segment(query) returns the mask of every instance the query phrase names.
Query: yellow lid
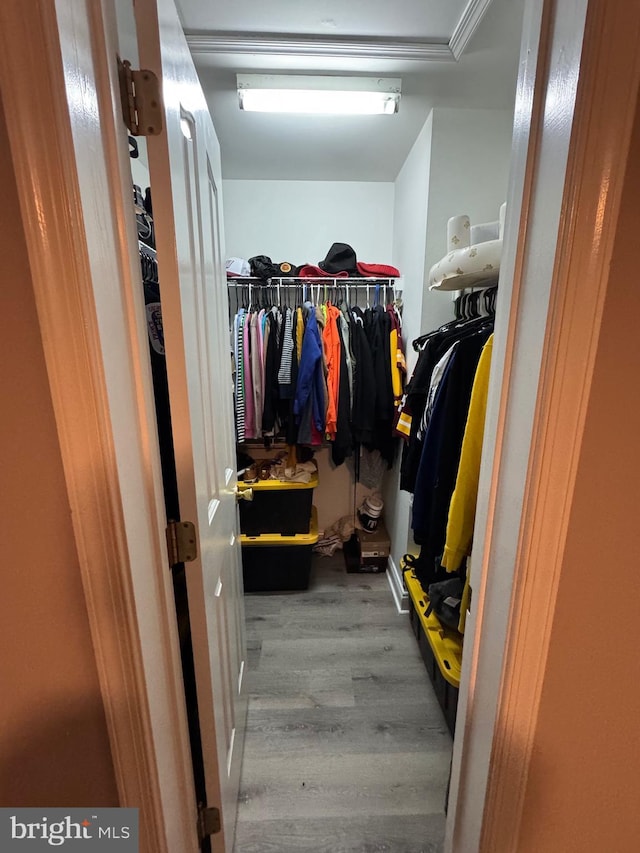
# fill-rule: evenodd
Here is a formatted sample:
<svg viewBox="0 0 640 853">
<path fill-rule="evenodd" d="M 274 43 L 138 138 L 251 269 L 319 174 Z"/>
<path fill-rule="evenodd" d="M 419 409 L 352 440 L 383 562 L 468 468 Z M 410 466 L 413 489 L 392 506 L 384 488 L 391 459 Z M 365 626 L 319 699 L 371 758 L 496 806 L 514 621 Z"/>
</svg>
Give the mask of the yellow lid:
<svg viewBox="0 0 640 853">
<path fill-rule="evenodd" d="M 408 570 L 404 572 L 405 584 L 419 617 L 422 629 L 429 643 L 441 673 L 447 682 L 459 689 L 461 671 L 463 640 L 462 636 L 456 631 L 446 626 L 441 624 L 435 613 L 426 614 L 429 604 L 429 600 L 413 570 Z"/>
<path fill-rule="evenodd" d="M 312 545 L 316 544 L 319 538 L 317 512 L 314 505 L 311 511 L 310 528 L 308 533 L 301 533 L 289 536 L 276 533 L 270 533 L 253 536 L 249 536 L 245 534 L 241 534 L 240 539 L 242 546 L 261 546 Z"/>
<path fill-rule="evenodd" d="M 318 476 L 316 472 L 308 483 L 277 479 L 258 480 L 252 483 L 250 482 L 238 481 L 238 489 L 242 490 L 248 488 L 258 491 L 283 490 L 297 490 L 312 489 L 318 487 Z"/>
</svg>

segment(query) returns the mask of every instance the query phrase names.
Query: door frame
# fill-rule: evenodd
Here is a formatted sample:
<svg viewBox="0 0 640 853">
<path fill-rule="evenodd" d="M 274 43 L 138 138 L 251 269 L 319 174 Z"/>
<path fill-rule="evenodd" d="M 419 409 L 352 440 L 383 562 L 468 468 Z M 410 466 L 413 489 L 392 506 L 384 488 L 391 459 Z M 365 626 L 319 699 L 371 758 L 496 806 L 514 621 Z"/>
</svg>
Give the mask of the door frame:
<svg viewBox="0 0 640 853">
<path fill-rule="evenodd" d="M 525 13 L 506 230 L 496 326 L 492 372 L 472 561 L 473 608 L 467 626 L 445 845 L 446 852 L 516 850 L 547 655 L 580 448 L 626 168 L 640 80 L 640 6 L 631 10 L 624 1 L 586 0 L 558 3 L 548 0 L 529 0 Z"/>
<path fill-rule="evenodd" d="M 129 304 L 121 312 L 132 342 L 123 359 L 133 391 L 128 409 L 115 413 L 109 409 L 105 363 L 100 350 L 92 274 L 84 228 L 84 217 L 67 110 L 56 10 L 47 0 L 9 0 L 0 7 L 0 74 L 46 360 L 114 764 L 121 803 L 139 805 L 146 832 L 141 851 L 196 851 L 194 798 L 176 632 L 171 620 L 157 444 L 154 440 L 151 379 L 132 357 L 141 345 L 137 316 Z M 475 629 L 465 668 L 454 767 L 448 850 L 480 850 L 453 842 L 468 830 L 480 837 L 490 765 L 493 769 L 486 814 L 487 839 L 502 820 L 517 825 L 530 754 L 517 750 L 516 733 L 524 731 L 530 746 L 535 707 L 542 686 L 546 653 L 528 603 L 543 595 L 551 619 L 558 580 L 556 560 L 549 567 L 541 557 L 562 547 L 563 525 L 544 525 L 545 507 L 534 495 L 558 502 L 572 482 L 572 463 L 556 471 L 549 464 L 566 452 L 567 426 L 581 428 L 604 289 L 606 262 L 611 245 L 631 123 L 628 99 L 637 93 L 640 11 L 622 2 L 590 1 L 578 104 L 573 121 L 559 242 L 551 288 L 551 322 L 545 333 L 540 398 L 535 384 L 534 454 L 527 472 L 524 510 L 519 528 L 517 570 L 508 565 L 498 577 L 489 578 L 490 536 L 482 548 L 482 576 L 474 591 Z M 519 356 L 517 334 L 521 322 L 527 280 L 523 275 L 542 136 L 532 132 L 525 153 L 522 188 L 532 202 L 510 224 L 514 283 L 503 332 L 507 361 L 496 392 L 495 459 L 483 472 L 485 528 L 495 530 L 500 502 L 499 483 L 507 481 L 509 460 L 505 455 L 505 430 L 518 428 L 508 420 L 507 404 Z M 139 444 L 139 479 L 146 484 L 137 511 L 127 493 L 130 483 L 118 466 L 117 433 L 134 426 L 131 440 Z M 501 655 L 492 662 L 481 658 L 493 616 L 503 608 L 510 610 Z M 131 511 L 147 533 L 148 563 L 134 564 L 124 518 Z M 572 375 L 568 347 L 581 344 L 589 368 L 563 407 L 559 395 Z M 502 773 L 518 756 L 520 785 L 514 789 L 509 812 L 497 807 Z M 139 618 L 133 576 L 142 572 L 153 594 L 146 604 L 153 618 Z M 553 0 L 529 0 L 544 26 L 552 27 Z M 481 675 L 499 676 L 492 696 L 480 696 L 477 689 Z M 537 66 L 534 93 L 546 91 L 549 68 Z M 159 735 L 155 702 L 160 702 L 169 727 Z M 526 684 L 513 678 L 516 665 L 536 675 Z M 181 827 L 183 844 L 170 847 L 174 821 Z M 479 790 L 469 791 L 474 769 L 485 779 Z M 121 209 L 118 222 L 127 224 L 132 214 Z M 483 733 L 490 752 L 477 753 Z M 591 315 L 577 300 L 578 291 L 592 310 Z M 133 272 L 119 269 L 121 285 Z M 64 288 L 51 289 L 51 281 L 64 282 Z M 533 128 L 542 115 L 533 109 Z M 155 660 L 149 658 L 150 645 L 155 645 Z M 162 771 L 173 767 L 172 780 Z"/>
<path fill-rule="evenodd" d="M 631 7 L 622 0 L 600 0 L 587 4 L 584 39 L 558 235 L 540 377 L 511 602 L 492 746 L 479 851 L 516 849 L 536 731 L 537 715 L 545 683 L 547 658 L 576 486 L 576 477 L 599 347 L 603 309 L 608 287 L 615 284 L 611 276 L 611 263 L 618 232 L 622 197 L 629 159 L 638 155 L 629 148 L 640 90 L 640 6 Z"/>
<path fill-rule="evenodd" d="M 14 166 L 28 248 L 36 303 L 77 547 L 120 804 L 140 809 L 140 850 L 146 853 L 198 853 L 197 816 L 179 649 L 164 528 L 166 524 L 144 309 L 130 297 L 139 278 L 133 209 L 123 204 L 123 188 L 103 180 L 118 173 L 114 165 L 125 154 L 110 143 L 113 132 L 96 139 L 95 176 L 81 186 L 65 87 L 65 62 L 90 99 L 112 97 L 111 65 L 102 54 L 94 75 L 92 51 L 88 21 L 104 25 L 102 3 L 79 4 L 74 0 L 34 0 L 33 4 L 10 0 L 0 7 L 0 78 Z M 98 318 L 105 322 L 104 312 L 126 340 L 121 352 L 104 360 Z M 92 258 L 87 232 L 103 225 L 104 247 Z M 58 19 L 67 20 L 62 37 Z"/>
</svg>

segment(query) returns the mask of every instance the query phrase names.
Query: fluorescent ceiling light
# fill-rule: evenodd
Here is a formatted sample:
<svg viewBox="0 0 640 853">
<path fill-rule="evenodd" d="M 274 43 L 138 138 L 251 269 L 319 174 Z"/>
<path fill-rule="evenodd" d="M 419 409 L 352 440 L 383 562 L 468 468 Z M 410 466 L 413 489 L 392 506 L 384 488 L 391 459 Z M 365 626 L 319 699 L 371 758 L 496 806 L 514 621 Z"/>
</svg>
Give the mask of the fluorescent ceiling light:
<svg viewBox="0 0 640 853">
<path fill-rule="evenodd" d="M 238 94 L 240 109 L 247 111 L 335 115 L 358 115 L 393 114 L 398 111 L 402 81 L 397 78 L 378 78 L 278 75 L 237 75 Z"/>
</svg>

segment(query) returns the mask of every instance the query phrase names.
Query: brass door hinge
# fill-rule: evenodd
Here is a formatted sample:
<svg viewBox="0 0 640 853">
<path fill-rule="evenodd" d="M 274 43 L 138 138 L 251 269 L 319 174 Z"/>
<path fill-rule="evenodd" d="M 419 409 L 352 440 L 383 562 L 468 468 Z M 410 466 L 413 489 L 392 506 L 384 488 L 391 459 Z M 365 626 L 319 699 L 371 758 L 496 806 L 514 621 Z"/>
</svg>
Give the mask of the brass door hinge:
<svg viewBox="0 0 640 853">
<path fill-rule="evenodd" d="M 123 117 L 126 125 L 133 136 L 143 136 L 158 135 L 162 130 L 162 104 L 159 81 L 155 74 L 148 70 L 132 70 L 130 61 L 118 59 L 118 68 L 122 109 Z"/>
<path fill-rule="evenodd" d="M 173 566 L 179 563 L 185 563 L 193 561 L 197 558 L 197 543 L 195 526 L 192 522 L 186 521 L 169 521 L 166 530 L 167 545 L 168 549 L 169 565 Z"/>
<path fill-rule="evenodd" d="M 198 814 L 197 828 L 200 841 L 209 836 L 221 832 L 221 817 L 219 808 L 215 807 L 206 807 L 199 805 Z"/>
</svg>

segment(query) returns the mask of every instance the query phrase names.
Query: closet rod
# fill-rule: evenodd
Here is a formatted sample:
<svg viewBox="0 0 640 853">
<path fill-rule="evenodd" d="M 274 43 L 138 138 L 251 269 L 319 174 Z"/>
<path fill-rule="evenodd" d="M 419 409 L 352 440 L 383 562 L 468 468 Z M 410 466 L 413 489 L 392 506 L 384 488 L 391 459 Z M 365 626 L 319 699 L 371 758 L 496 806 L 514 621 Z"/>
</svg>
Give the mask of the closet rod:
<svg viewBox="0 0 640 853">
<path fill-rule="evenodd" d="M 281 286 L 298 288 L 306 283 L 321 284 L 343 287 L 371 287 L 373 283 L 383 284 L 388 282 L 388 286 L 393 286 L 389 283 L 400 281 L 396 278 L 382 278 L 378 277 L 360 278 L 350 278 L 340 277 L 336 278 L 324 277 L 281 278 L 273 277 L 268 280 L 244 277 L 236 279 L 228 279 L 226 284 L 230 287 L 257 286 L 273 286 L 269 283 L 277 282 Z"/>
</svg>

